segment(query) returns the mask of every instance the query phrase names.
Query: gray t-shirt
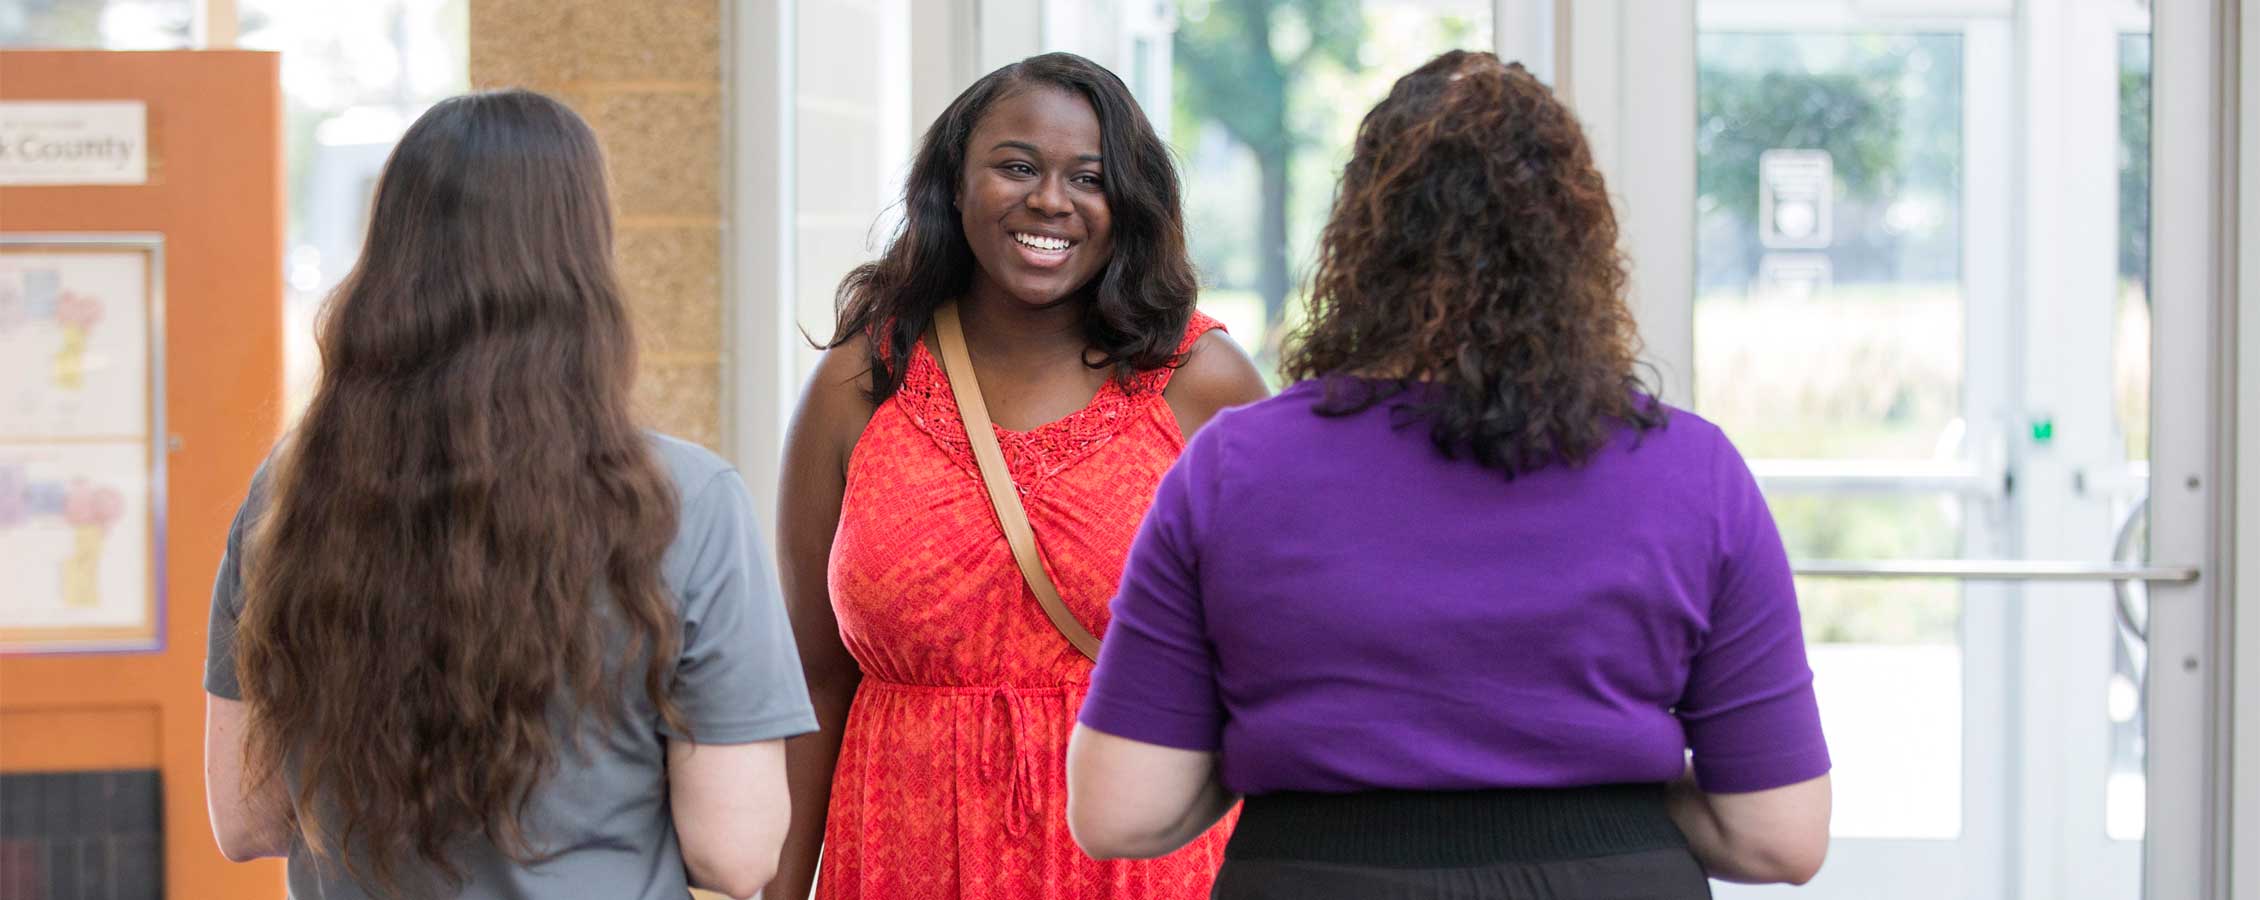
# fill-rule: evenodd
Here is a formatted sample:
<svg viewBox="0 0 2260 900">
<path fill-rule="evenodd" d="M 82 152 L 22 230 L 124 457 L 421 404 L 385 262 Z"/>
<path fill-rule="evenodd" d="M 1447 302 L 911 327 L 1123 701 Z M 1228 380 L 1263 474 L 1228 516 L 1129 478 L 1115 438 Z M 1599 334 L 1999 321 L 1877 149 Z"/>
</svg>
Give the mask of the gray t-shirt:
<svg viewBox="0 0 2260 900">
<path fill-rule="evenodd" d="M 744 482 L 728 464 L 697 445 L 654 434 L 654 449 L 681 493 L 680 529 L 663 561 L 663 582 L 680 604 L 682 647 L 671 688 L 699 744 L 751 743 L 808 733 L 817 729 L 790 629 L 772 572 L 757 545 L 755 524 Z M 632 727 L 590 728 L 582 754 L 562 753 L 556 773 L 538 785 L 525 818 L 541 849 L 556 855 L 532 866 L 519 865 L 478 839 L 468 839 L 459 857 L 467 874 L 461 898 L 581 898 L 679 900 L 688 896 L 680 846 L 671 820 L 665 765 L 666 741 L 673 736 L 648 701 L 640 677 L 621 686 Z M 264 466 L 231 528 L 213 593 L 204 688 L 217 697 L 241 700 L 231 645 L 242 600 L 240 566 L 244 535 L 266 503 Z M 321 866 L 299 846 L 289 856 L 288 885 L 295 900 L 358 900 L 372 896 L 350 882 L 340 866 Z"/>
</svg>

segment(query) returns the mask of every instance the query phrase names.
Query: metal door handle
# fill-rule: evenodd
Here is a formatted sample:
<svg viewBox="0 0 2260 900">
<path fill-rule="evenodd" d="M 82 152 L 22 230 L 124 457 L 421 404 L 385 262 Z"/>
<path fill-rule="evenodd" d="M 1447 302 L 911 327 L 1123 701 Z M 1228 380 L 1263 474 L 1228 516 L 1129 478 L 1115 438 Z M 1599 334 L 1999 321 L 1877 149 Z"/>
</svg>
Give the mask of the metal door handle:
<svg viewBox="0 0 2260 900">
<path fill-rule="evenodd" d="M 1793 563 L 1793 572 L 1800 577 L 1838 579 L 1906 579 L 1923 578 L 1980 581 L 2122 582 L 2129 581 L 2183 583 L 2197 580 L 2201 569 L 2193 565 L 2134 564 L 2064 561 L 1911 559 L 1862 561 L 1812 560 Z"/>
</svg>

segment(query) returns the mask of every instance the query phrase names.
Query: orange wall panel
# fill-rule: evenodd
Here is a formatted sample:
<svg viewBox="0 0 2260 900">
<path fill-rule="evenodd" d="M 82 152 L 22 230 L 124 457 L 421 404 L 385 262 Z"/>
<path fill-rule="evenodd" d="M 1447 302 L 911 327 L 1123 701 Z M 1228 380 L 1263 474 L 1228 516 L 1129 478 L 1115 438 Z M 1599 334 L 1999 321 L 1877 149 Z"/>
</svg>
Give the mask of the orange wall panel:
<svg viewBox="0 0 2260 900">
<path fill-rule="evenodd" d="M 0 709 L 0 758 L 7 772 L 59 772 L 114 769 L 159 769 L 162 765 L 160 708 L 154 704 L 115 707 L 69 707 L 40 710 Z"/>
<path fill-rule="evenodd" d="M 210 833 L 201 782 L 203 695 L 200 683 L 209 591 L 231 517 L 251 474 L 279 432 L 282 376 L 282 247 L 285 219 L 278 55 L 244 51 L 122 52 L 80 51 L 0 51 L 0 100 L 141 100 L 148 105 L 150 181 L 136 186 L 0 187 L 0 232 L 159 232 L 165 236 L 166 424 L 175 444 L 169 456 L 163 650 L 156 653 L 0 657 L 0 771 L 54 771 L 82 758 L 86 768 L 108 768 L 139 751 L 163 771 L 166 896 L 177 900 L 281 897 L 280 864 L 236 865 L 222 858 Z"/>
</svg>

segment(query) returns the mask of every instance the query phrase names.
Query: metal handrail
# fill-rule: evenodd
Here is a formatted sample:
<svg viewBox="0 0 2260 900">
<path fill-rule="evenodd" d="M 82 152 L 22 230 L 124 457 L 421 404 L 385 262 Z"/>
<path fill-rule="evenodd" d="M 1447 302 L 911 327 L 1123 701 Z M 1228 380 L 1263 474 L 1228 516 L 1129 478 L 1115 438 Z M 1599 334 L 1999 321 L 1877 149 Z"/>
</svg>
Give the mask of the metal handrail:
<svg viewBox="0 0 2260 900">
<path fill-rule="evenodd" d="M 1832 460 L 1754 459 L 1748 462 L 1762 489 L 1769 492 L 1944 493 L 1983 495 L 1999 490 L 2000 477 L 1983 475 L 1973 463 L 1956 460 Z"/>
<path fill-rule="evenodd" d="M 2201 575 L 2199 567 L 2191 565 L 2106 563 L 2096 562 L 2005 560 L 1912 559 L 1855 561 L 1835 560 L 1811 560 L 1793 563 L 1793 572 L 1800 577 L 1838 579 L 1907 579 L 1928 578 L 1980 581 L 2122 582 L 2127 581 L 2182 583 L 2194 581 Z"/>
<path fill-rule="evenodd" d="M 1967 460 L 1759 459 L 1747 461 L 1762 489 L 1770 494 L 1849 493 L 1882 494 L 1942 493 L 1978 497 L 1997 497 L 2003 492 L 2006 471 L 1981 467 Z M 2140 460 L 2087 472 L 2086 477 L 2090 490 L 2140 495 L 2147 490 L 2149 463 Z"/>
</svg>

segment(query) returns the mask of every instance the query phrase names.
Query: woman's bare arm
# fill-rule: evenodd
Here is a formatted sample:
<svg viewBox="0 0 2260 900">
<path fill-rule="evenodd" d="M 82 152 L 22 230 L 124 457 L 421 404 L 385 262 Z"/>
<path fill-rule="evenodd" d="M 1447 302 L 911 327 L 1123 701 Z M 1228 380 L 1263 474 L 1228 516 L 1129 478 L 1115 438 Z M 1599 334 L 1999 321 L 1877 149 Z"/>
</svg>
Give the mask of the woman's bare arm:
<svg viewBox="0 0 2260 900">
<path fill-rule="evenodd" d="M 1691 771 L 1668 787 L 1669 814 L 1687 836 L 1692 850 L 1711 876 L 1733 882 L 1805 884 L 1818 872 L 1828 849 L 1832 783 L 1827 775 L 1779 788 L 1745 793 L 1704 793 L 1695 783 Z"/>
<path fill-rule="evenodd" d="M 1188 439 L 1220 411 L 1229 407 L 1255 402 L 1270 396 L 1268 387 L 1248 354 L 1222 330 L 1212 330 L 1200 337 L 1177 372 L 1171 378 L 1164 395 L 1179 423 L 1182 432 Z"/>
<path fill-rule="evenodd" d="M 782 587 L 820 731 L 788 740 L 786 760 L 792 815 L 777 873 L 763 895 L 770 900 L 804 900 L 813 888 L 822 843 L 832 781 L 848 712 L 863 673 L 842 642 L 827 586 L 827 566 L 844 496 L 847 458 L 873 411 L 866 395 L 868 374 L 863 347 L 852 344 L 827 351 L 807 386 L 786 437 L 779 494 L 778 539 Z"/>
</svg>

